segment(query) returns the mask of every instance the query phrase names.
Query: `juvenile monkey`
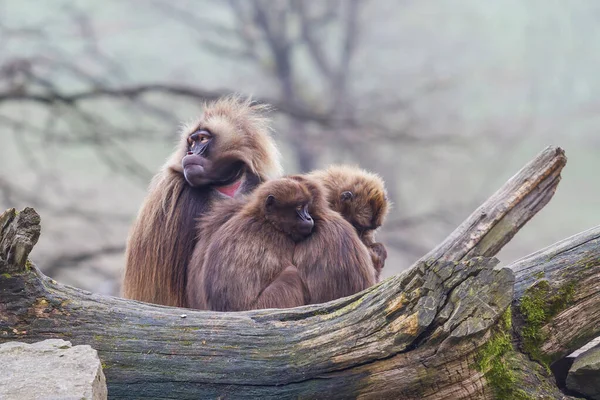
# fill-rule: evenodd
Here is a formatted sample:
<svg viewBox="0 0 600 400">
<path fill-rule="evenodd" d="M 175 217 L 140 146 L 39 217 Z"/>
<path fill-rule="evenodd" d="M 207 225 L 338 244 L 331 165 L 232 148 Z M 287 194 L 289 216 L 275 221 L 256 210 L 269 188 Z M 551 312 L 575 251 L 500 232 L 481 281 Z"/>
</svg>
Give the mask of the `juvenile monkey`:
<svg viewBox="0 0 600 400">
<path fill-rule="evenodd" d="M 258 187 L 255 192 L 244 200 L 233 199 L 214 208 L 213 212 L 200 219 L 198 230 L 209 234 L 203 243 L 197 247 L 192 258 L 188 283 L 188 302 L 190 307 L 220 311 L 236 311 L 267 308 L 287 308 L 307 304 L 310 300 L 307 290 L 293 261 L 295 244 L 312 234 L 314 222 L 310 214 L 311 194 L 303 185 L 290 179 L 284 178 L 268 182 Z"/>
<path fill-rule="evenodd" d="M 387 251 L 382 243 L 375 242 L 375 232 L 384 222 L 390 207 L 384 182 L 379 176 L 355 166 L 335 165 L 325 169 L 311 172 L 308 176 L 321 182 L 325 189 L 326 197 L 330 207 L 341 214 L 355 229 L 364 244 L 368 247 L 378 280 L 387 256 Z"/>
<path fill-rule="evenodd" d="M 337 212 L 332 210 L 328 205 L 324 194 L 325 190 L 317 180 L 306 176 L 297 175 L 289 178 L 304 184 L 312 194 L 312 201 L 309 210 L 315 223 L 314 232 L 304 240 L 296 244 L 293 261 L 297 268 L 310 293 L 310 303 L 321 303 L 351 295 L 367 288 L 376 283 L 375 273 L 368 249 L 361 241 L 352 225 L 348 222 Z"/>
<path fill-rule="evenodd" d="M 265 107 L 237 97 L 232 96 L 207 104 L 200 119 L 184 128 L 177 148 L 159 173 L 153 178 L 148 194 L 132 227 L 127 245 L 125 270 L 122 293 L 124 297 L 158 304 L 185 307 L 187 269 L 196 241 L 204 241 L 202 232 L 196 232 L 196 218 L 208 212 L 212 206 L 222 201 L 251 191 L 260 183 L 281 174 L 280 157 L 269 130 L 269 122 L 264 115 Z"/>
</svg>

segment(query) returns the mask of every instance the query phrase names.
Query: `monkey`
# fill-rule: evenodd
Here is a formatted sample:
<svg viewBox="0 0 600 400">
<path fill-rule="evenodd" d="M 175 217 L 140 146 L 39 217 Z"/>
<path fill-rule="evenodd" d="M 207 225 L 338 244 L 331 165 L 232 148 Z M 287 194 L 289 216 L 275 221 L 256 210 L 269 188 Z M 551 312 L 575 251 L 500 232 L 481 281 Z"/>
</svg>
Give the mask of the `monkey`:
<svg viewBox="0 0 600 400">
<path fill-rule="evenodd" d="M 295 175 L 290 178 L 304 184 L 312 192 L 312 200 L 310 212 L 315 223 L 314 232 L 304 240 L 296 244 L 293 261 L 309 291 L 310 297 L 310 304 L 322 303 L 354 294 L 374 285 L 377 281 L 375 272 L 368 248 L 360 239 L 354 227 L 337 212 L 331 209 L 326 198 L 326 190 L 318 180 L 308 175 Z"/>
<path fill-rule="evenodd" d="M 211 239 L 197 244 L 190 263 L 188 283 L 188 305 L 193 308 L 227 311 L 269 307 L 282 308 L 324 302 L 353 294 L 373 285 L 376 281 L 368 250 L 360 240 L 354 228 L 338 213 L 330 209 L 324 197 L 324 190 L 318 182 L 296 175 L 270 181 L 261 185 L 245 200 L 240 198 L 217 204 L 211 212 L 200 218 L 198 230 L 207 233 Z"/>
<path fill-rule="evenodd" d="M 127 298 L 164 305 L 186 307 L 186 290 L 187 267 L 195 245 L 198 240 L 202 241 L 202 232 L 196 232 L 196 218 L 208 212 L 213 204 L 251 191 L 262 182 L 282 175 L 279 152 L 271 135 L 267 116 L 268 106 L 255 104 L 238 96 L 229 96 L 205 105 L 202 116 L 196 121 L 183 127 L 180 140 L 173 153 L 161 170 L 152 179 L 147 195 L 131 228 L 126 250 L 126 264 L 121 294 Z"/>
<path fill-rule="evenodd" d="M 186 287 L 187 301 L 187 307 L 202 310 L 209 309 L 206 303 L 203 288 L 204 289 L 202 272 L 206 253 L 213 241 L 214 234 L 232 218 L 248 201 L 248 195 L 242 195 L 213 204 L 210 211 L 197 218 L 196 232 L 201 232 L 201 238 L 197 238 L 189 264 L 187 271 Z"/>
<path fill-rule="evenodd" d="M 319 181 L 323 184 L 329 206 L 334 210 L 338 212 L 349 222 L 353 225 L 362 241 L 369 250 L 378 281 L 387 257 L 387 252 L 384 245 L 375 241 L 375 232 L 384 222 L 391 206 L 384 183 L 380 176 L 369 172 L 356 166 L 334 165 L 322 170 L 312 171 L 309 176 Z"/>
<path fill-rule="evenodd" d="M 266 308 L 286 308 L 299 306 L 309 303 L 308 292 L 293 261 L 295 244 L 312 234 L 314 222 L 309 211 L 311 204 L 311 194 L 305 186 L 291 179 L 283 178 L 264 183 L 245 199 L 233 199 L 216 205 L 211 212 L 198 219 L 198 231 L 207 233 L 209 237 L 197 244 L 190 263 L 187 294 L 189 307 L 217 311 L 239 311 Z"/>
</svg>

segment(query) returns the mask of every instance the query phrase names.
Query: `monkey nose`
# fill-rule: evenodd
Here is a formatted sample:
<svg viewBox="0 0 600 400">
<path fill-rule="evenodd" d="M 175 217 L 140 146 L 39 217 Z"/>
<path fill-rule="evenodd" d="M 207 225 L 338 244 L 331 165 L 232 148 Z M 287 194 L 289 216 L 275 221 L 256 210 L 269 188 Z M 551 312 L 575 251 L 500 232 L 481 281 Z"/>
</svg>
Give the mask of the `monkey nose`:
<svg viewBox="0 0 600 400">
<path fill-rule="evenodd" d="M 314 225 L 313 219 L 309 219 L 302 222 L 299 227 L 299 231 L 301 235 L 306 236 L 310 235 L 312 232 Z"/>
</svg>

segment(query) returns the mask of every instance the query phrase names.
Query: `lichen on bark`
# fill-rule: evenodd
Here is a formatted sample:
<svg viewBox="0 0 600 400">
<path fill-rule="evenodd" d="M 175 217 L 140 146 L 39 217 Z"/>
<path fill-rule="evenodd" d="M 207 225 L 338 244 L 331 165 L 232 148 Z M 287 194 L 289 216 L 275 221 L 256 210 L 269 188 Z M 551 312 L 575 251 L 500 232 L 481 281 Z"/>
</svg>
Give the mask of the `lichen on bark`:
<svg viewBox="0 0 600 400">
<path fill-rule="evenodd" d="M 552 318 L 565 309 L 572 303 L 574 297 L 575 287 L 575 282 L 567 282 L 558 289 L 555 294 L 551 294 L 552 289 L 548 281 L 542 280 L 526 290 L 520 302 L 519 307 L 520 314 L 522 315 L 524 324 L 520 331 L 522 339 L 523 350 L 527 353 L 535 360 L 539 362 L 547 368 L 554 361 L 551 355 L 544 354 L 541 350 L 541 346 L 547 338 L 547 334 L 543 329 L 544 325 L 549 322 Z"/>
</svg>

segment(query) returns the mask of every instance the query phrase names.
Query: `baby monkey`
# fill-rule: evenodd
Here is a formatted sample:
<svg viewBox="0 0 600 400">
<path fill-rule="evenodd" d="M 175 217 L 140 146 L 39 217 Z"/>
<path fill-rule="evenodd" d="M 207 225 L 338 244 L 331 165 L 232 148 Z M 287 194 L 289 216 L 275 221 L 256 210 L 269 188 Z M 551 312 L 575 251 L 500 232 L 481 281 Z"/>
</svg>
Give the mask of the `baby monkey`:
<svg viewBox="0 0 600 400">
<path fill-rule="evenodd" d="M 378 280 L 387 258 L 387 251 L 382 243 L 375 242 L 374 233 L 384 222 L 390 207 L 384 182 L 379 176 L 355 166 L 333 165 L 326 169 L 311 172 L 309 176 L 318 180 L 323 185 L 328 203 L 331 208 L 341 214 L 356 230 L 360 238 L 369 250 Z"/>
</svg>

